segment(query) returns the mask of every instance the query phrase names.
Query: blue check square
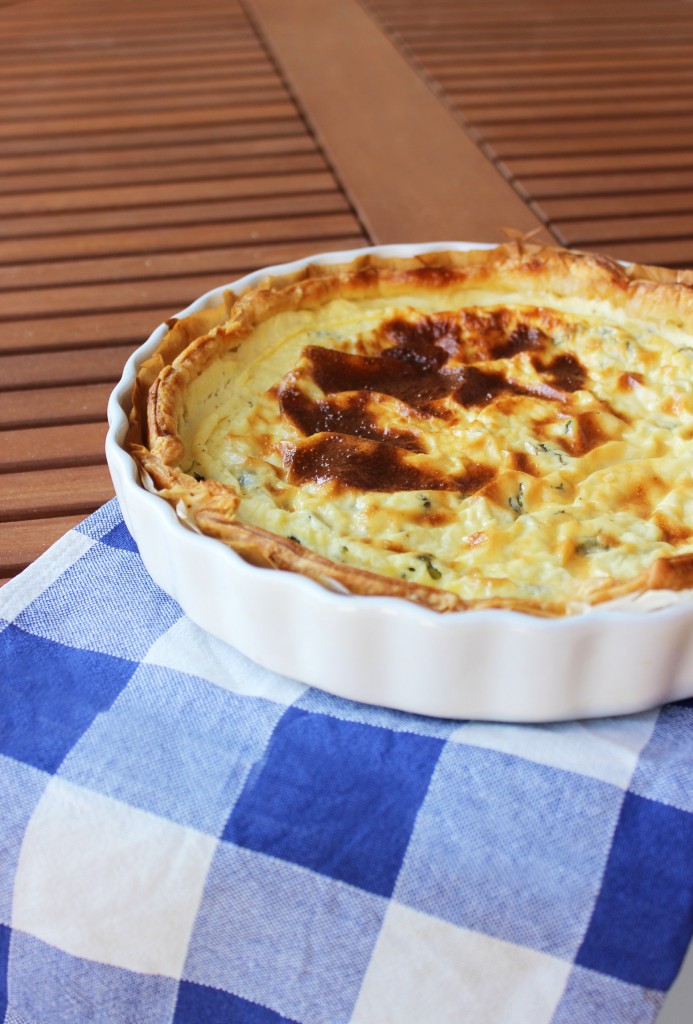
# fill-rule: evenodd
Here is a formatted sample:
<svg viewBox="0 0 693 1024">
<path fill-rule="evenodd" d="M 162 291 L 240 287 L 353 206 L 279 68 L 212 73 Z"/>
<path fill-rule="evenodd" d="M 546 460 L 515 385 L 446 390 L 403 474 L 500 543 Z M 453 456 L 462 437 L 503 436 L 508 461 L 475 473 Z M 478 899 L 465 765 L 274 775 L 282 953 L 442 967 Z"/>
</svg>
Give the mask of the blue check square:
<svg viewBox="0 0 693 1024">
<path fill-rule="evenodd" d="M 137 667 L 136 663 L 125 659 L 74 648 L 29 634 L 11 624 L 0 635 L 0 752 L 50 773 L 54 772 L 72 747 L 98 714 L 113 702 Z"/>
<path fill-rule="evenodd" d="M 219 989 L 183 980 L 180 985 L 175 1014 L 172 1024 L 218 1024 L 222 1021 L 226 1024 L 293 1024 L 291 1019 L 250 1001 Z"/>
<path fill-rule="evenodd" d="M 0 924 L 0 1019 L 4 1020 L 4 1016 L 6 1012 L 7 1008 L 8 986 L 7 981 L 9 950 L 10 946 L 11 930 L 7 925 Z"/>
<path fill-rule="evenodd" d="M 126 551 L 137 552 L 139 550 L 132 536 L 129 532 L 124 522 L 120 522 L 106 533 L 100 538 L 101 542 L 109 546 Z"/>
<path fill-rule="evenodd" d="M 693 928 L 693 814 L 628 793 L 624 801 L 598 899 L 576 961 L 580 965 L 643 987 L 665 992 L 673 982 L 685 954 Z"/>
<path fill-rule="evenodd" d="M 230 817 L 222 838 L 232 843 L 293 862 L 380 895 L 391 895 L 406 850 L 417 814 L 444 743 L 437 738 L 401 733 L 290 708 L 277 725 L 263 762 L 252 773 Z"/>
<path fill-rule="evenodd" d="M 556 769 L 493 750 L 454 743 L 445 747 L 423 804 L 394 893 L 397 902 L 467 929 L 569 960 L 573 960 L 590 919 L 623 797 L 621 789 L 591 778 Z"/>
</svg>

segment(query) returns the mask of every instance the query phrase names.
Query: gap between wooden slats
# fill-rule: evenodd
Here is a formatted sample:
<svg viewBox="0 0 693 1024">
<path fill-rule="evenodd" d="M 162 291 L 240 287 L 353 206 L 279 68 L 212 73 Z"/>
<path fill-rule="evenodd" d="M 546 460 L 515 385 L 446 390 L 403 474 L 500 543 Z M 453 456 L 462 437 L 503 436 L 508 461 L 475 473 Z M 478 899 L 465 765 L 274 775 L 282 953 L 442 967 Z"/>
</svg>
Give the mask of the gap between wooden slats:
<svg viewBox="0 0 693 1024">
<path fill-rule="evenodd" d="M 143 165 L 156 160 L 156 151 L 161 146 L 179 145 L 183 147 L 195 145 L 199 151 L 218 142 L 238 142 L 295 137 L 304 133 L 303 125 L 297 117 L 266 120 L 256 124 L 252 121 L 213 125 L 187 125 L 183 128 L 146 129 L 127 132 L 105 132 L 101 135 L 86 136 L 78 141 L 56 137 L 36 139 L 23 138 L 4 142 L 0 148 L 3 159 L 26 158 L 49 159 L 53 156 L 64 158 L 75 153 L 78 167 L 94 153 L 118 152 L 122 149 L 135 146 L 141 149 Z"/>
<path fill-rule="evenodd" d="M 291 152 L 289 144 L 287 151 L 278 154 L 275 146 L 271 152 L 224 158 L 210 158 L 203 162 L 179 160 L 151 165 L 136 166 L 131 175 L 130 185 L 144 185 L 167 182 L 194 183 L 222 178 L 229 180 L 251 176 L 255 178 L 300 172 L 325 171 L 325 159 L 315 151 Z M 53 191 L 83 190 L 91 187 L 106 188 L 115 186 L 122 175 L 122 166 L 111 166 L 80 171 L 44 171 L 29 173 L 0 175 L 0 195 L 20 195 Z"/>
<path fill-rule="evenodd" d="M 187 176 L 204 175 L 206 166 L 218 159 L 236 162 L 291 156 L 301 153 L 317 153 L 316 145 L 311 138 L 297 132 L 226 140 L 212 138 L 203 143 L 198 139 L 182 139 L 174 145 L 157 144 L 144 153 L 141 146 L 115 146 L 105 149 L 71 151 L 59 153 L 0 155 L 0 187 L 5 189 L 14 176 L 26 181 L 30 190 L 39 175 L 48 173 L 55 187 L 67 180 L 82 185 L 90 182 L 100 184 L 99 174 L 121 175 L 126 168 L 133 174 L 175 175 L 181 173 L 181 168 L 187 168 Z M 204 145 L 206 157 L 204 162 L 199 160 L 200 145 Z M 87 177 L 92 172 L 95 178 Z"/>
<path fill-rule="evenodd" d="M 99 135 L 116 130 L 128 131 L 169 126 L 195 126 L 223 124 L 230 120 L 259 122 L 284 117 L 296 117 L 297 111 L 292 101 L 286 98 L 277 102 L 243 105 L 231 105 L 224 103 L 212 108 L 201 105 L 181 111 L 170 111 L 127 114 L 91 115 L 60 118 L 30 119 L 4 124 L 0 121 L 0 140 L 18 140 L 40 134 L 45 137 L 78 138 L 85 134 Z"/>
<path fill-rule="evenodd" d="M 211 70 L 205 75 L 197 74 L 189 76 L 173 75 L 162 81 L 162 76 L 147 77 L 141 74 L 124 81 L 124 76 L 99 75 L 99 86 L 90 86 L 88 96 L 84 96 L 84 81 L 67 82 L 63 76 L 59 85 L 50 86 L 34 79 L 29 89 L 29 83 L 16 82 L 15 86 L 3 85 L 3 93 L 12 107 L 3 114 L 5 119 L 22 117 L 26 111 L 34 115 L 44 106 L 47 113 L 56 113 L 61 107 L 78 106 L 81 110 L 100 106 L 107 100 L 110 109 L 115 109 L 115 104 L 136 101 L 141 104 L 154 104 L 161 100 L 201 97 L 238 96 L 251 100 L 268 92 L 283 93 L 278 78 L 263 66 L 256 70 L 246 72 L 243 77 Z"/>
</svg>

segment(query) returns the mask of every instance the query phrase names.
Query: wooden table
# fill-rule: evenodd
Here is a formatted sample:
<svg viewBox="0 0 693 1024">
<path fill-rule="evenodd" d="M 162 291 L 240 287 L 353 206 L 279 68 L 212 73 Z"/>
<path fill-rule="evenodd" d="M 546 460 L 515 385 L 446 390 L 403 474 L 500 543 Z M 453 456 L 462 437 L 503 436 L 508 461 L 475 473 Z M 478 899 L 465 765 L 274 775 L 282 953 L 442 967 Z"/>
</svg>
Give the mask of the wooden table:
<svg viewBox="0 0 693 1024">
<path fill-rule="evenodd" d="M 380 242 L 451 239 L 500 241 L 504 227 L 541 232 L 542 239 L 669 265 L 693 265 L 693 5 L 682 0 L 586 0 L 577 5 L 535 0 L 519 8 L 512 0 L 433 0 L 425 5 L 409 0 L 203 0 L 198 4 L 173 0 L 20 0 L 0 4 L 0 581 L 11 577 L 113 493 L 103 454 L 106 400 L 128 355 L 156 325 L 205 290 L 259 266 L 326 250 Z"/>
</svg>

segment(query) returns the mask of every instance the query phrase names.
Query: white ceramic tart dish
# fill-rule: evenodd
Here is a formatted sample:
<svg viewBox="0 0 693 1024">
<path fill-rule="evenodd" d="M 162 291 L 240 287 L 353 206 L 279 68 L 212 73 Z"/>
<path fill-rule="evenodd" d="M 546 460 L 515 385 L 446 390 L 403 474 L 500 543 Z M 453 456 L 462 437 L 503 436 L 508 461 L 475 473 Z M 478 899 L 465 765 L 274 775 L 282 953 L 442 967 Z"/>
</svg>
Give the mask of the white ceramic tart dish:
<svg viewBox="0 0 693 1024">
<path fill-rule="evenodd" d="M 349 699 L 441 717 L 515 721 L 546 721 L 627 713 L 693 694 L 693 295 L 691 274 L 617 264 L 606 259 L 518 242 L 495 247 L 462 243 L 383 247 L 325 255 L 259 271 L 202 297 L 155 332 L 131 358 L 109 404 L 108 461 L 123 514 L 150 574 L 201 627 L 273 670 Z"/>
</svg>

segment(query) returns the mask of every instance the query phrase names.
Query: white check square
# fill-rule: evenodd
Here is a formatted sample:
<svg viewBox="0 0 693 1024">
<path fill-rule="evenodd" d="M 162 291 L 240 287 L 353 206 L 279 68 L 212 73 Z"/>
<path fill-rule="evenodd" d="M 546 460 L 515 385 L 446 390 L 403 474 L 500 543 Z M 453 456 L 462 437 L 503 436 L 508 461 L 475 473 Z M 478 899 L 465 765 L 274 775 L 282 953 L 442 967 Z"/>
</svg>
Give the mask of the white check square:
<svg viewBox="0 0 693 1024">
<path fill-rule="evenodd" d="M 26 831 L 15 880 L 12 926 L 72 955 L 146 974 L 180 977 L 189 941 L 216 843 L 214 839 L 55 777 L 47 786 Z"/>
<path fill-rule="evenodd" d="M 458 927 L 392 902 L 389 908 L 358 998 L 350 1024 L 421 1024 L 425 1021 L 434 1021 L 438 1024 L 459 1024 L 464 1021 L 482 1024 L 548 1024 L 561 997 L 572 966 L 554 957 Z"/>
</svg>

